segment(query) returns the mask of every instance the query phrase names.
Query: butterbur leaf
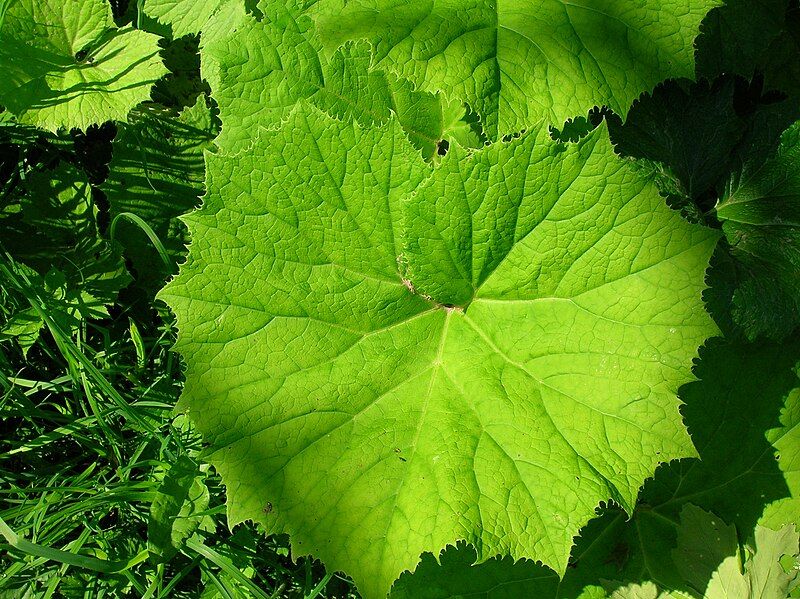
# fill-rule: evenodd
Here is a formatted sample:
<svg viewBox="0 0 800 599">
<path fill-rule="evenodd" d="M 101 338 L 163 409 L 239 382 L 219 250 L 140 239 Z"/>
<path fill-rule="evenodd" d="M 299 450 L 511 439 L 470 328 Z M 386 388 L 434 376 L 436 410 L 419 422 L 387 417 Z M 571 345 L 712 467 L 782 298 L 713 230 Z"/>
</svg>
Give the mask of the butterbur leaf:
<svg viewBox="0 0 800 599">
<path fill-rule="evenodd" d="M 0 81 L 0 103 L 17 116 L 20 123 L 33 125 L 53 131 L 59 128 L 85 128 L 109 120 L 124 120 L 134 106 L 149 98 L 150 88 L 166 71 L 158 54 L 157 36 L 130 28 L 116 29 L 110 6 L 105 0 L 17 0 L 6 11 L 0 35 L 0 63 L 4 74 Z"/>
<path fill-rule="evenodd" d="M 558 578 L 554 573 L 527 560 L 517 562 L 509 556 L 491 559 L 477 566 L 473 566 L 478 557 L 474 548 L 462 542 L 447 548 L 437 559 L 429 553 L 425 553 L 413 573 L 405 573 L 395 582 L 390 595 L 391 599 L 453 599 L 457 597 L 469 596 L 478 599 L 515 599 L 522 597 L 550 598 L 555 596 Z M 605 598 L 605 593 L 601 591 L 600 597 Z"/>
<path fill-rule="evenodd" d="M 458 102 L 448 102 L 441 96 L 414 89 L 407 80 L 386 76 L 390 92 L 389 105 L 412 144 L 419 149 L 426 160 L 438 160 L 452 144 L 456 143 L 465 148 L 480 148 L 484 143 L 478 127 L 468 121 L 469 117 L 465 106 Z"/>
<path fill-rule="evenodd" d="M 445 91 L 449 97 L 465 102 L 478 112 L 491 139 L 524 129 L 543 119 L 557 126 L 597 105 L 607 105 L 623 117 L 634 99 L 666 78 L 694 77 L 694 41 L 705 13 L 720 3 L 713 0 L 680 0 L 607 3 L 594 0 L 570 3 L 551 0 L 496 2 L 477 0 L 418 2 L 412 6 L 396 0 L 321 0 L 312 10 L 322 40 L 330 50 L 349 40 L 366 38 L 374 44 L 374 65 L 411 80 L 418 88 L 434 92 Z"/>
<path fill-rule="evenodd" d="M 763 58 L 764 84 L 766 89 L 774 89 L 788 94 L 795 104 L 800 93 L 800 45 L 800 8 L 793 1 L 786 12 L 784 30 L 773 40 Z"/>
<path fill-rule="evenodd" d="M 369 50 L 367 46 L 345 48 L 330 60 L 333 82 L 326 82 L 326 74 L 311 32 L 312 24 L 309 19 L 292 14 L 288 9 L 277 6 L 271 19 L 258 20 L 246 14 L 237 27 L 205 44 L 202 53 L 204 71 L 211 71 L 212 76 L 206 76 L 212 88 L 212 95 L 219 105 L 222 130 L 218 142 L 221 147 L 234 150 L 247 146 L 251 142 L 253 130 L 259 126 L 274 127 L 287 117 L 296 102 L 318 95 L 323 107 L 338 116 L 357 120 L 364 124 L 385 120 L 389 117 L 388 102 L 389 93 L 385 78 L 380 74 L 373 75 L 368 72 Z"/>
<path fill-rule="evenodd" d="M 162 24 L 171 26 L 173 37 L 177 38 L 200 33 L 208 21 L 227 4 L 231 4 L 235 2 L 242 3 L 242 0 L 145 0 L 142 7 L 145 14 L 155 19 Z"/>
<path fill-rule="evenodd" d="M 787 525 L 776 531 L 758 525 L 755 531 L 752 547 L 748 547 L 749 558 L 745 565 L 745 571 L 749 575 L 752 598 L 769 599 L 781 599 L 788 594 L 790 589 L 795 589 L 800 578 L 800 536 L 795 525 Z"/>
<path fill-rule="evenodd" d="M 441 139 L 448 138 L 475 147 L 482 141 L 463 132 L 464 106 L 458 102 L 446 103 L 437 95 L 417 90 L 407 81 L 370 69 L 371 49 L 366 42 L 348 43 L 328 57 L 324 56 L 321 43 L 315 35 L 312 21 L 297 10 L 276 3 L 264 8 L 267 14 L 260 21 L 249 15 L 243 15 L 239 23 L 203 46 L 203 69 L 219 107 L 222 130 L 216 142 L 224 149 L 234 151 L 245 148 L 251 143 L 254 129 L 258 127 L 277 128 L 299 101 L 308 101 L 335 118 L 347 121 L 354 120 L 365 127 L 383 123 L 395 114 L 412 142 L 428 159 L 433 156 Z"/>
<path fill-rule="evenodd" d="M 456 101 L 441 101 L 442 112 L 442 139 L 454 141 L 464 148 L 476 149 L 485 145 L 486 139 L 481 129 L 476 115 L 467 109 L 463 104 Z M 436 147 L 437 155 L 446 155 L 446 149 L 440 140 Z M 425 148 L 423 144 L 423 156 L 427 158 Z M 406 132 L 413 138 L 407 127 Z"/>
<path fill-rule="evenodd" d="M 703 274 L 718 234 L 685 222 L 665 205 L 653 185 L 615 157 L 604 127 L 572 147 L 553 143 L 544 129 L 464 158 L 451 151 L 433 173 L 393 121 L 370 129 L 332 119 L 302 106 L 276 131 L 259 131 L 247 153 L 207 155 L 208 189 L 202 209 L 186 217 L 193 241 L 186 264 L 161 294 L 176 312 L 180 333 L 177 347 L 188 363 L 182 404 L 210 444 L 209 458 L 228 485 L 230 522 L 255 519 L 271 532 L 289 532 L 296 555 L 310 553 L 353 577 L 364 597 L 383 597 L 402 570 L 414 567 L 423 551 L 437 552 L 461 538 L 478 546 L 480 560 L 501 553 L 540 560 L 563 574 L 574 535 L 609 497 L 631 510 L 640 486 L 660 462 L 695 454 L 678 410 L 677 387 L 691 378 L 690 367 L 698 345 L 716 330 L 702 305 Z"/>
<path fill-rule="evenodd" d="M 472 547 L 448 547 L 440 557 L 441 565 L 427 553 L 413 574 L 404 574 L 393 588 L 393 599 L 451 599 L 469 591 L 482 599 L 514 599 L 521 597 L 569 599 L 583 598 L 588 589 L 602 581 L 609 591 L 624 585 L 622 581 L 651 581 L 681 597 L 705 591 L 711 574 L 731 551 L 718 552 L 716 559 L 706 559 L 706 569 L 692 577 L 686 569 L 698 566 L 697 556 L 687 555 L 687 543 L 680 541 L 678 525 L 684 520 L 683 533 L 691 533 L 700 526 L 686 513 L 697 515 L 712 511 L 721 530 L 734 525 L 744 539 L 752 534 L 757 523 L 777 529 L 800 520 L 796 429 L 800 411 L 800 383 L 795 365 L 800 357 L 800 345 L 796 341 L 784 344 L 758 345 L 716 340 L 707 342 L 695 371 L 699 379 L 681 387 L 680 396 L 686 403 L 681 412 L 701 457 L 662 465 L 643 488 L 633 519 L 613 506 L 581 530 L 565 577 L 560 581 L 548 570 L 525 560 L 515 563 L 510 559 L 494 559 L 469 567 L 478 558 Z"/>
<path fill-rule="evenodd" d="M 788 336 L 800 323 L 800 121 L 784 133 L 778 152 L 764 164 L 758 163 L 754 166 L 747 164 L 732 177 L 716 207 L 717 217 L 723 221 L 723 228 L 738 266 L 738 286 L 733 295 L 733 317 L 750 339 L 763 336 L 779 340 Z"/>
</svg>

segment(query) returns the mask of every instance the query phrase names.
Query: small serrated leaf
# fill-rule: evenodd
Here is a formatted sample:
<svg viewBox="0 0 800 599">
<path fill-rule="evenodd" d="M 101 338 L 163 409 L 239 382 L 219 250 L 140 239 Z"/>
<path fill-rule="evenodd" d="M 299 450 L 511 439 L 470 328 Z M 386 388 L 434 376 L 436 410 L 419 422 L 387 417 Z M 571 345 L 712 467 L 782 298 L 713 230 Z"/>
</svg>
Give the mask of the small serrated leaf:
<svg viewBox="0 0 800 599">
<path fill-rule="evenodd" d="M 209 517 L 197 515 L 208 508 L 210 496 L 202 474 L 194 460 L 184 455 L 171 464 L 157 490 L 151 506 L 148 524 L 148 549 L 157 562 L 166 563 L 180 550 L 184 542 L 188 538 L 200 527 L 213 530 L 213 523 Z"/>
</svg>

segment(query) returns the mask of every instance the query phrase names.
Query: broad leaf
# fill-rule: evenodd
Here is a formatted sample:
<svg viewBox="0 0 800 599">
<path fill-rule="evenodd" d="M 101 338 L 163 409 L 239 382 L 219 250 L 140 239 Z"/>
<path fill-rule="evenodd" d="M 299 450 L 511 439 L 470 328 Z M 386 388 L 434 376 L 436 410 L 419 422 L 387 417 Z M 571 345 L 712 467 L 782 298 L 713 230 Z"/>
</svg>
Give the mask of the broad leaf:
<svg viewBox="0 0 800 599">
<path fill-rule="evenodd" d="M 17 0 L 10 5 L 0 30 L 0 63 L 3 73 L 0 83 L 0 103 L 17 116 L 19 122 L 54 131 L 60 128 L 84 128 L 109 120 L 125 120 L 129 111 L 136 105 L 149 98 L 150 88 L 166 71 L 158 55 L 157 36 L 130 28 L 116 29 L 110 6 L 105 0 Z"/>
<path fill-rule="evenodd" d="M 762 67 L 765 74 L 765 87 L 769 89 L 776 89 L 788 94 L 796 103 L 800 94 L 800 7 L 792 1 L 786 14 L 784 30 L 774 39 L 764 57 Z"/>
<path fill-rule="evenodd" d="M 231 523 L 254 518 L 272 532 L 290 532 L 296 554 L 313 553 L 331 569 L 351 573 L 366 598 L 383 596 L 400 572 L 417 564 L 421 551 L 436 551 L 461 538 L 480 546 L 481 559 L 501 553 L 541 560 L 563 574 L 574 534 L 593 516 L 598 503 L 612 498 L 631 511 L 640 486 L 660 462 L 695 454 L 678 412 L 677 387 L 691 378 L 690 365 L 698 345 L 716 330 L 702 307 L 703 274 L 717 237 L 712 231 L 688 224 L 667 208 L 653 186 L 615 156 L 603 127 L 572 147 L 552 142 L 544 129 L 466 157 L 453 150 L 432 174 L 394 120 L 377 129 L 337 122 L 309 108 L 301 108 L 277 131 L 260 131 L 246 154 L 208 156 L 208 190 L 202 210 L 185 217 L 194 241 L 180 275 L 161 293 L 179 317 L 179 349 L 187 360 L 187 381 L 182 403 L 213 448 L 209 456 L 228 486 Z"/>
<path fill-rule="evenodd" d="M 307 100 L 335 118 L 356 121 L 365 126 L 386 122 L 392 113 L 396 115 L 414 145 L 422 150 L 426 158 L 432 157 L 440 140 L 448 138 L 470 146 L 478 146 L 481 142 L 474 134 L 460 135 L 453 128 L 463 127 L 464 107 L 459 102 L 449 103 L 430 93 L 414 90 L 408 82 L 378 71 L 370 71 L 370 47 L 365 43 L 348 44 L 328 57 L 323 56 L 321 43 L 314 34 L 312 21 L 300 12 L 275 4 L 260 21 L 247 14 L 233 27 L 202 46 L 203 69 L 219 107 L 222 130 L 217 142 L 221 147 L 232 151 L 245 148 L 252 142 L 254 130 L 259 126 L 276 128 L 299 101 Z"/>
<path fill-rule="evenodd" d="M 404 573 L 393 586 L 390 599 L 455 599 L 467 596 L 476 599 L 516 599 L 523 597 L 551 598 L 556 596 L 555 592 L 558 585 L 558 577 L 550 570 L 526 560 L 516 561 L 510 556 L 496 557 L 473 567 L 477 557 L 475 548 L 462 543 L 447 548 L 440 556 L 435 557 L 429 553 L 424 554 L 414 573 Z M 601 592 L 600 597 L 605 598 L 605 593 Z"/>
<path fill-rule="evenodd" d="M 427 553 L 413 575 L 405 573 L 394 586 L 393 599 L 451 599 L 467 593 L 481 599 L 509 599 L 519 597 L 570 599 L 581 597 L 602 580 L 611 589 L 625 581 L 653 581 L 663 589 L 688 593 L 690 578 L 680 571 L 675 551 L 679 544 L 681 515 L 689 502 L 717 514 L 716 518 L 735 526 L 744 538 L 753 533 L 757 522 L 777 529 L 800 520 L 796 431 L 800 405 L 800 385 L 795 366 L 800 358 L 800 342 L 763 346 L 715 341 L 703 348 L 696 373 L 700 380 L 681 387 L 681 397 L 687 403 L 682 411 L 700 457 L 662 466 L 644 487 L 633 519 L 614 507 L 582 529 L 565 577 L 561 581 L 550 571 L 526 560 L 515 563 L 510 559 L 492 559 L 471 567 L 477 557 L 473 547 L 448 548 L 441 556 L 441 565 Z M 723 556 L 705 570 L 704 582 L 696 582 L 694 592 L 702 593 Z M 697 524 L 687 523 L 685 532 L 698 528 Z M 693 557 L 682 564 L 697 564 Z"/>
<path fill-rule="evenodd" d="M 171 26 L 173 36 L 177 38 L 200 33 L 206 24 L 224 5 L 236 3 L 243 4 L 242 0 L 145 0 L 142 7 L 145 14 L 155 19 L 160 23 Z"/>
<path fill-rule="evenodd" d="M 514 1 L 499 3 L 482 0 L 431 0 L 410 5 L 396 0 L 320 0 L 313 10 L 321 38 L 330 50 L 349 40 L 367 38 L 375 45 L 374 65 L 410 79 L 417 87 L 433 92 L 443 91 L 450 97 L 466 102 L 480 114 L 490 138 L 524 129 L 544 119 L 558 127 L 569 118 L 583 114 L 596 105 L 606 105 L 624 116 L 633 100 L 667 77 L 694 77 L 694 41 L 705 13 L 720 3 L 713 0 L 685 0 L 622 2 L 538 0 L 534 2 Z"/>
<path fill-rule="evenodd" d="M 733 297 L 733 317 L 751 339 L 761 335 L 777 339 L 786 338 L 800 323 L 800 121 L 784 133 L 778 152 L 764 164 L 746 165 L 733 176 L 716 207 L 717 217 L 723 221 L 723 228 L 738 266 L 739 283 Z"/>
</svg>

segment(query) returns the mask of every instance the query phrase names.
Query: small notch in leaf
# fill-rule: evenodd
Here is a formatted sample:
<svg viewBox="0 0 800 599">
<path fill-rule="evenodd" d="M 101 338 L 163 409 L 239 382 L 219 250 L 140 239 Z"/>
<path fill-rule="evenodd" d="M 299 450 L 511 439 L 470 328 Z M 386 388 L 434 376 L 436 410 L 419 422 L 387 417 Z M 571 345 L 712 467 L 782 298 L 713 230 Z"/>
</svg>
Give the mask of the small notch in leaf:
<svg viewBox="0 0 800 599">
<path fill-rule="evenodd" d="M 437 154 L 440 156 L 446 156 L 449 149 L 449 144 L 448 140 L 442 139 L 437 144 Z"/>
</svg>

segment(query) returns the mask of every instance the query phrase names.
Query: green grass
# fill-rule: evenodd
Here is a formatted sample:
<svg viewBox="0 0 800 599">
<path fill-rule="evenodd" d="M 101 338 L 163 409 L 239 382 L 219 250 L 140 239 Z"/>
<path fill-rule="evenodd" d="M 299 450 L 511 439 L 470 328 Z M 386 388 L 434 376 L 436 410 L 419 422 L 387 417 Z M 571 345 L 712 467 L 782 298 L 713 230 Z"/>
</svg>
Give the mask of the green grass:
<svg viewBox="0 0 800 599">
<path fill-rule="evenodd" d="M 224 506 L 224 489 L 214 470 L 198 465 L 195 475 L 189 477 L 197 489 L 207 488 L 208 506 L 187 516 L 169 519 L 166 526 L 197 526 L 168 559 L 162 558 L 151 511 L 157 495 L 176 491 L 163 481 L 175 464 L 200 464 L 201 440 L 184 417 L 172 411 L 183 385 L 180 362 L 170 350 L 174 338 L 169 313 L 161 309 L 137 314 L 122 301 L 112 308 L 109 319 L 82 319 L 74 331 L 64 330 L 46 290 L 18 270 L 7 254 L 0 259 L 0 321 L 8 321 L 15 306 L 24 300 L 43 318 L 46 327 L 25 357 L 16 340 L 0 342 L 0 421 L 5 432 L 0 449 L 0 597 L 221 597 L 305 597 L 355 597 L 350 582 L 325 572 L 321 564 L 305 559 L 291 561 L 286 537 L 268 537 L 251 525 L 240 525 L 232 532 L 227 529 Z"/>
</svg>

